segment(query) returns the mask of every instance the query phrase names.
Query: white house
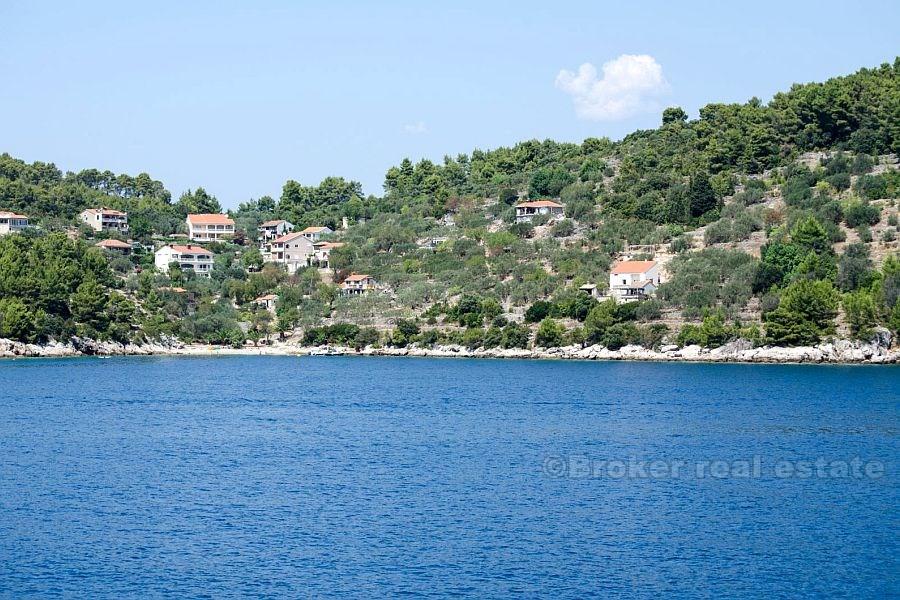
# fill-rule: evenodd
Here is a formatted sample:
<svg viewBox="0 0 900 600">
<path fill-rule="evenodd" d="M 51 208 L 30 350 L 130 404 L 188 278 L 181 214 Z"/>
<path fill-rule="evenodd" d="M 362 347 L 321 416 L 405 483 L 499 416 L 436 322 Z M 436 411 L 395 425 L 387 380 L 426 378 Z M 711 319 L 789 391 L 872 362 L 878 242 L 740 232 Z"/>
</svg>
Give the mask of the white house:
<svg viewBox="0 0 900 600">
<path fill-rule="evenodd" d="M 125 233 L 129 230 L 127 213 L 109 208 L 91 208 L 83 211 L 79 214 L 79 218 L 82 222 L 98 232 L 105 230 Z"/>
<path fill-rule="evenodd" d="M 0 211 L 0 235 L 5 235 L 11 233 L 16 233 L 28 228 L 28 217 L 16 213 L 5 211 Z"/>
<path fill-rule="evenodd" d="M 330 264 L 330 254 L 332 249 L 344 246 L 344 243 L 338 242 L 318 242 L 314 244 L 314 251 L 313 262 L 318 268 L 325 269 L 329 268 Z"/>
<path fill-rule="evenodd" d="M 348 276 L 341 284 L 342 295 L 360 295 L 375 290 L 376 282 L 374 278 L 367 274 L 354 274 Z"/>
<path fill-rule="evenodd" d="M 549 215 L 551 219 L 559 219 L 563 217 L 564 213 L 564 206 L 556 202 L 549 200 L 538 200 L 523 203 L 516 205 L 516 223 L 531 222 L 534 217 L 540 215 Z"/>
<path fill-rule="evenodd" d="M 271 241 L 264 256 L 264 260 L 286 265 L 288 273 L 292 274 L 300 269 L 310 265 L 315 252 L 314 243 L 300 232 L 294 232 L 282 236 Z"/>
<path fill-rule="evenodd" d="M 275 311 L 278 298 L 278 295 L 274 294 L 268 294 L 258 297 L 250 303 L 257 307 L 273 312 Z"/>
<path fill-rule="evenodd" d="M 294 230 L 294 225 L 287 221 L 282 219 L 264 221 L 258 228 L 259 234 L 259 238 L 262 244 L 275 239 Z"/>
<path fill-rule="evenodd" d="M 322 236 L 334 233 L 333 230 L 326 226 L 312 226 L 306 228 L 299 233 L 314 243 L 320 240 Z"/>
<path fill-rule="evenodd" d="M 189 239 L 193 241 L 214 241 L 234 236 L 235 232 L 235 222 L 225 214 L 189 214 L 186 219 Z"/>
<path fill-rule="evenodd" d="M 617 262 L 611 269 L 609 283 L 609 295 L 619 301 L 626 301 L 643 299 L 653 293 L 661 282 L 659 265 L 654 261 L 635 261 L 630 260 Z"/>
<path fill-rule="evenodd" d="M 201 276 L 209 276 L 213 265 L 214 254 L 208 250 L 192 244 L 182 245 L 173 244 L 164 246 L 155 252 L 155 267 L 163 272 L 168 272 L 170 263 L 177 262 L 183 271 L 192 271 Z"/>
</svg>

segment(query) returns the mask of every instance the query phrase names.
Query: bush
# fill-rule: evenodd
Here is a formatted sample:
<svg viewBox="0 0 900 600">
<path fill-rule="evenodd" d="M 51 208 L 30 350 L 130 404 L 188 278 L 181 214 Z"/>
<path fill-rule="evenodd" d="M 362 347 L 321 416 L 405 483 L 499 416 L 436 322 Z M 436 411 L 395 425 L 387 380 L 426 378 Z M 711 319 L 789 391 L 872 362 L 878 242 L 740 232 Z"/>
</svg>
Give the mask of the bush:
<svg viewBox="0 0 900 600">
<path fill-rule="evenodd" d="M 639 328 L 640 338 L 640 344 L 646 348 L 653 349 L 658 349 L 662 343 L 664 339 L 669 333 L 669 329 L 667 325 L 659 323 L 658 323 Z"/>
<path fill-rule="evenodd" d="M 485 335 L 485 331 L 480 328 L 472 328 L 465 331 L 463 335 L 463 343 L 469 350 L 473 350 L 482 346 Z"/>
<path fill-rule="evenodd" d="M 550 348 L 562 346 L 565 335 L 565 328 L 554 320 L 550 318 L 542 320 L 535 337 L 535 345 L 546 348 Z"/>
<path fill-rule="evenodd" d="M 844 218 L 848 227 L 855 228 L 861 225 L 872 225 L 877 224 L 880 220 L 880 212 L 879 208 L 865 201 L 854 201 L 849 203 L 844 211 Z"/>
<path fill-rule="evenodd" d="M 567 237 L 573 234 L 575 230 L 575 223 L 569 219 L 564 219 L 554 224 L 551 229 L 551 235 L 554 237 Z"/>
<path fill-rule="evenodd" d="M 843 305 L 851 332 L 857 339 L 870 339 L 873 332 L 873 329 L 877 324 L 878 313 L 874 299 L 871 293 L 864 291 L 850 293 L 845 295 L 843 299 Z"/>
<path fill-rule="evenodd" d="M 872 279 L 871 262 L 867 245 L 863 243 L 855 243 L 847 246 L 838 263 L 838 272 L 836 281 L 838 288 L 845 292 L 854 290 L 870 283 Z"/>
<path fill-rule="evenodd" d="M 826 180 L 835 190 L 842 191 L 849 189 L 851 184 L 850 174 L 846 173 L 837 173 L 826 178 Z"/>
<path fill-rule="evenodd" d="M 837 314 L 838 296 L 830 282 L 800 279 L 786 288 L 782 295 L 778 308 L 766 314 L 765 319 L 767 341 L 772 344 L 789 346 L 815 344 L 825 335 L 834 333 L 834 319 Z"/>
<path fill-rule="evenodd" d="M 553 304 L 547 301 L 540 300 L 533 303 L 526 311 L 524 317 L 526 323 L 535 323 L 540 322 L 550 315 L 550 313 L 553 308 Z"/>
<path fill-rule="evenodd" d="M 636 326 L 632 323 L 628 322 L 617 323 L 607 328 L 600 339 L 600 344 L 610 350 L 617 350 L 627 345 L 640 343 L 641 339 L 641 335 Z"/>
<path fill-rule="evenodd" d="M 485 332 L 483 340 L 483 347 L 487 349 L 498 347 L 502 344 L 503 338 L 503 333 L 501 328 L 496 326 L 492 326 Z"/>
<path fill-rule="evenodd" d="M 530 336 L 528 329 L 520 325 L 511 323 L 503 328 L 501 346 L 506 349 L 517 348 L 527 348 L 529 342 Z"/>
</svg>

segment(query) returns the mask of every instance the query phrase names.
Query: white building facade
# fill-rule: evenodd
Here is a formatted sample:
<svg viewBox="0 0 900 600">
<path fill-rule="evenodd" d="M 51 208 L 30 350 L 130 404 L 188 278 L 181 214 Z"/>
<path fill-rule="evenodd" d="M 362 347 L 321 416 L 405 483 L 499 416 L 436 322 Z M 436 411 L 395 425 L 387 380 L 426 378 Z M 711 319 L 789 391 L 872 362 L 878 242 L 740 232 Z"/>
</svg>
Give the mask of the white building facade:
<svg viewBox="0 0 900 600">
<path fill-rule="evenodd" d="M 235 222 L 225 214 L 189 214 L 186 220 L 188 232 L 188 236 L 191 241 L 206 242 L 213 241 L 217 241 L 233 237 L 235 233 Z"/>
<path fill-rule="evenodd" d="M 264 261 L 285 265 L 286 269 L 289 274 L 295 273 L 300 269 L 310 266 L 315 254 L 315 247 L 312 241 L 299 232 L 295 232 L 277 238 L 268 245 L 267 250 L 264 254 Z"/>
<path fill-rule="evenodd" d="M 281 236 L 294 231 L 294 225 L 285 220 L 281 219 L 282 220 L 272 220 L 264 222 L 258 228 L 260 243 L 264 244 Z"/>
<path fill-rule="evenodd" d="M 538 200 L 519 204 L 515 207 L 516 213 L 516 223 L 531 222 L 536 216 L 547 215 L 552 219 L 561 219 L 564 215 L 564 206 L 556 202 L 548 200 Z"/>
<path fill-rule="evenodd" d="M 93 208 L 82 211 L 79 215 L 80 220 L 97 232 L 104 231 L 116 231 L 122 233 L 126 233 L 129 229 L 127 213 L 121 211 L 105 208 Z"/>
<path fill-rule="evenodd" d="M 341 290 L 343 295 L 361 295 L 376 289 L 376 281 L 371 275 L 365 274 L 354 274 L 348 276 L 341 284 Z"/>
<path fill-rule="evenodd" d="M 311 241 L 316 242 L 320 241 L 322 237 L 334 233 L 333 230 L 326 226 L 312 226 L 304 229 L 299 233 Z"/>
<path fill-rule="evenodd" d="M 156 268 L 167 274 L 171 263 L 178 263 L 183 272 L 192 271 L 198 275 L 208 277 L 213 267 L 214 254 L 210 251 L 195 245 L 190 244 L 186 245 L 170 245 L 164 246 L 155 252 L 155 264 Z"/>
<path fill-rule="evenodd" d="M 644 299 L 653 293 L 661 282 L 660 268 L 656 261 L 633 261 L 629 260 L 616 263 L 611 269 L 609 281 L 609 295 L 618 301 L 628 301 Z"/>
<path fill-rule="evenodd" d="M 5 211 L 0 211 L 0 235 L 5 235 L 11 233 L 16 233 L 20 232 L 28 227 L 28 217 L 16 213 Z"/>
</svg>

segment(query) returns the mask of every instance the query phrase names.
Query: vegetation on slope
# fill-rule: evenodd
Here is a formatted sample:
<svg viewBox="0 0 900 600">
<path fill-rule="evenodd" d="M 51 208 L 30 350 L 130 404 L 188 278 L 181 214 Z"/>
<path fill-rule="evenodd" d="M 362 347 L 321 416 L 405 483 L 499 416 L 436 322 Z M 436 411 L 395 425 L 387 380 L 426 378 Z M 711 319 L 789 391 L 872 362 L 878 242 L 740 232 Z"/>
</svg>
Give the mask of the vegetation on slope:
<svg viewBox="0 0 900 600">
<path fill-rule="evenodd" d="M 665 109 L 660 128 L 635 132 L 618 142 L 592 137 L 579 144 L 531 140 L 512 147 L 448 157 L 440 164 L 405 159 L 386 173 L 383 197 L 363 196 L 360 184 L 333 176 L 312 187 L 288 180 L 278 200 L 266 197 L 242 203 L 232 214 L 240 231 L 234 240 L 211 245 L 218 257 L 209 281 L 175 270 L 167 276 L 154 271 L 149 250 L 118 258 L 53 232 L 73 225 L 79 210 L 103 205 L 128 211 L 132 237 L 150 247 L 183 232 L 186 213 L 221 211 L 218 201 L 199 187 L 174 201 L 161 183 L 142 173 L 134 177 L 93 170 L 62 174 L 54 165 L 0 156 L 0 209 L 26 213 L 45 231 L 0 239 L 0 336 L 39 341 L 78 334 L 120 340 L 175 335 L 189 341 L 235 343 L 302 330 L 306 343 L 452 343 L 487 347 L 584 343 L 658 345 L 665 340 L 713 345 L 739 337 L 782 344 L 811 343 L 842 330 L 865 339 L 880 325 L 900 328 L 900 263 L 895 259 L 900 178 L 895 156 L 900 150 L 900 58 L 893 63 L 820 83 L 797 85 L 768 103 L 708 104 L 693 121 L 678 107 Z M 338 230 L 344 217 L 353 225 L 338 235 L 346 245 L 333 251 L 330 273 L 310 268 L 290 276 L 273 265 L 263 266 L 253 243 L 259 222 L 284 217 L 300 227 L 323 224 Z M 634 244 L 667 261 L 668 278 L 655 300 L 620 306 L 597 302 L 577 290 L 585 282 L 606 286 L 610 264 Z M 512 205 L 522 198 L 555 197 L 565 205 L 566 219 L 555 223 L 515 224 Z M 335 285 L 351 271 L 372 273 L 383 291 L 363 298 L 341 298 Z M 276 315 L 252 307 L 251 300 L 270 291 L 280 295 Z M 91 240 L 95 234 L 82 228 L 80 236 Z"/>
</svg>

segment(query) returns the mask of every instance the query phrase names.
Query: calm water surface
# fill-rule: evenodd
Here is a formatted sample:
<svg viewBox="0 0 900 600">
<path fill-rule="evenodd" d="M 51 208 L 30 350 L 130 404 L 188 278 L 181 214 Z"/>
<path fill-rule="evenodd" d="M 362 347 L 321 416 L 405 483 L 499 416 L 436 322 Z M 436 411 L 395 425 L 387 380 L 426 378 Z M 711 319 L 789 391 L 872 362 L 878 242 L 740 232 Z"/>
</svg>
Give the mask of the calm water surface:
<svg viewBox="0 0 900 600">
<path fill-rule="evenodd" d="M 583 597 L 796 597 L 800 596 L 895 597 L 900 593 L 900 490 L 897 471 L 900 434 L 900 368 L 355 358 L 236 357 L 232 358 L 139 358 L 0 361 L 0 594 L 7 596 L 351 596 L 424 595 Z M 774 473 L 779 461 L 827 461 L 826 471 L 802 477 Z M 872 471 L 860 477 L 842 475 L 841 467 L 855 458 Z M 659 461 L 655 475 L 640 472 L 651 461 Z M 685 462 L 684 471 L 670 472 L 674 461 Z"/>
</svg>

